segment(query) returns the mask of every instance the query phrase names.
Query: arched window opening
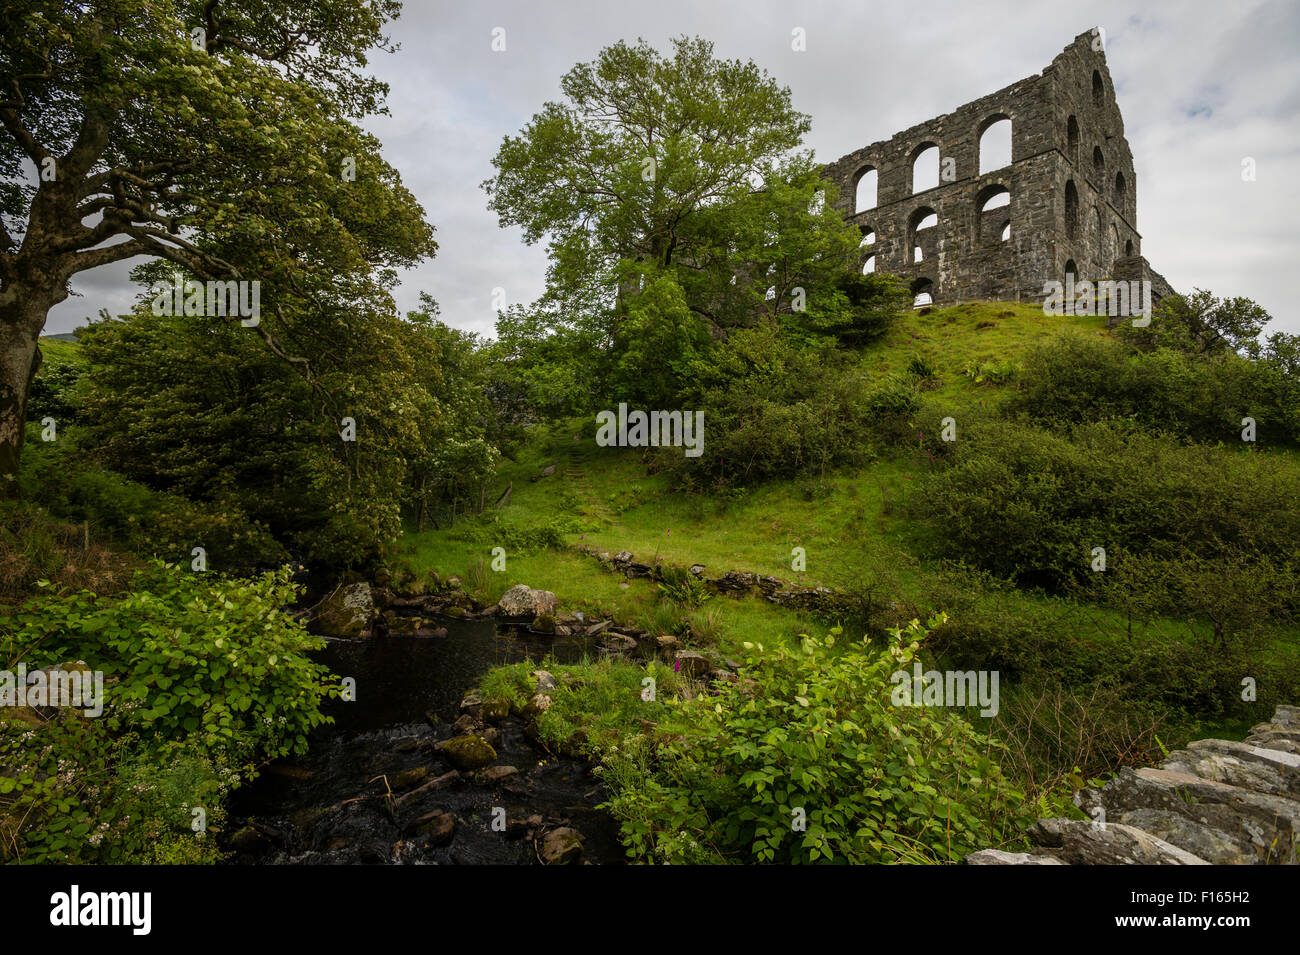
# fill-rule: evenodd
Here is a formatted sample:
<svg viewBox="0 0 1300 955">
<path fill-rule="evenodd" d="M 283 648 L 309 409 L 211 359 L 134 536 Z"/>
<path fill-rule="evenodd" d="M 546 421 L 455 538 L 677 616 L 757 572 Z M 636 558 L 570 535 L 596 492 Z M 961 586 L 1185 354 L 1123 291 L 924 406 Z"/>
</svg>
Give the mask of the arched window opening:
<svg viewBox="0 0 1300 955">
<path fill-rule="evenodd" d="M 1012 158 L 1012 124 L 1009 118 L 1003 117 L 990 121 L 980 135 L 978 147 L 978 168 L 981 175 L 1010 165 Z"/>
<path fill-rule="evenodd" d="M 1117 172 L 1115 179 L 1113 193 L 1113 201 L 1116 207 L 1122 211 L 1126 209 L 1126 201 L 1127 197 L 1126 182 L 1122 172 Z"/>
<path fill-rule="evenodd" d="M 907 244 L 904 248 L 911 250 L 911 259 L 913 263 L 931 259 L 938 254 L 938 215 L 931 207 L 921 207 L 914 211 L 908 221 Z"/>
<path fill-rule="evenodd" d="M 809 214 L 814 217 L 820 215 L 824 209 L 825 201 L 825 190 L 817 190 L 809 206 Z"/>
<path fill-rule="evenodd" d="M 934 188 L 939 185 L 940 154 L 938 147 L 933 144 L 923 144 L 914 155 L 912 166 L 912 194 Z"/>
<path fill-rule="evenodd" d="M 863 235 L 862 239 L 860 243 L 860 248 L 870 246 L 875 244 L 877 240 L 877 236 L 875 230 L 869 227 L 863 227 L 862 231 Z"/>
<path fill-rule="evenodd" d="M 1010 218 L 1009 211 L 1011 194 L 1005 186 L 996 184 L 987 187 L 978 194 L 978 213 L 976 223 L 976 237 L 978 245 L 987 245 L 996 244 L 1010 237 Z"/>
<path fill-rule="evenodd" d="M 1067 236 L 1072 239 L 1077 238 L 1078 226 L 1078 197 L 1077 190 L 1072 180 L 1066 183 L 1064 196 L 1065 206 L 1065 228 Z"/>
<path fill-rule="evenodd" d="M 1077 165 L 1078 157 L 1079 133 L 1079 126 L 1075 115 L 1069 115 L 1067 123 L 1067 139 L 1068 159 Z"/>
<path fill-rule="evenodd" d="M 877 207 L 878 171 L 873 168 L 868 168 L 860 173 L 856 186 L 855 213 L 861 212 Z"/>
<path fill-rule="evenodd" d="M 1067 278 L 1067 280 L 1073 282 L 1078 274 L 1077 268 L 1074 259 L 1068 259 L 1065 264 L 1064 269 L 1064 273 Z"/>
<path fill-rule="evenodd" d="M 1134 254 L 1134 242 L 1130 239 L 1125 242 L 1125 253 L 1126 257 L 1132 257 Z"/>
<path fill-rule="evenodd" d="M 1092 94 L 1094 105 L 1101 106 L 1104 101 L 1105 87 L 1103 79 L 1099 71 L 1094 69 L 1092 80 Z"/>
<path fill-rule="evenodd" d="M 872 255 L 867 258 L 862 267 L 862 274 L 873 274 L 876 270 L 876 255 Z"/>
<path fill-rule="evenodd" d="M 911 284 L 911 292 L 914 296 L 913 307 L 917 308 L 932 305 L 934 301 L 934 288 L 932 280 L 925 278 L 919 278 Z"/>
<path fill-rule="evenodd" d="M 1105 168 L 1105 158 L 1101 149 L 1098 145 L 1093 152 L 1093 164 L 1098 183 L 1101 184 Z"/>
<path fill-rule="evenodd" d="M 1109 231 L 1107 247 L 1107 258 L 1109 263 L 1113 263 L 1119 256 L 1120 242 L 1117 228 L 1112 224 Z"/>
</svg>

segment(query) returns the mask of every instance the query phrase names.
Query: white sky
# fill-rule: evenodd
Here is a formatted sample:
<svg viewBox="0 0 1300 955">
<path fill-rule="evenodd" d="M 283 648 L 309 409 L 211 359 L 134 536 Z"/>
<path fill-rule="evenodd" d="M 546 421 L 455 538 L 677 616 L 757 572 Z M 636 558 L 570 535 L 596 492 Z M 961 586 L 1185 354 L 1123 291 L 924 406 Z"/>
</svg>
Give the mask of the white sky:
<svg viewBox="0 0 1300 955">
<path fill-rule="evenodd" d="M 1197 287 L 1255 299 L 1274 316 L 1273 329 L 1300 332 L 1296 293 L 1288 287 L 1300 256 L 1300 59 L 1300 5 L 1291 0 L 1120 3 L 928 2 L 745 0 L 668 0 L 631 4 L 569 0 L 473 3 L 411 0 L 391 31 L 401 50 L 372 57 L 371 69 L 391 85 L 389 116 L 367 123 L 437 229 L 438 256 L 405 274 L 397 301 L 405 312 L 424 290 L 441 302 L 443 321 L 489 335 L 494 324 L 493 288 L 504 287 L 508 303 L 531 301 L 543 290 L 544 248 L 523 246 L 518 230 L 501 230 L 478 184 L 493 173 L 490 161 L 504 135 L 516 133 L 547 99 L 558 99 L 561 74 L 616 40 L 644 38 L 662 48 L 679 33 L 709 38 L 722 57 L 752 59 L 791 90 L 794 104 L 814 121 L 807 145 L 825 162 L 1040 71 L 1077 35 L 1097 25 L 1106 30 L 1107 56 L 1138 177 L 1137 223 L 1146 257 L 1181 292 Z M 118 263 L 74 278 L 77 293 L 53 311 L 46 333 L 70 331 L 102 307 L 123 312 L 136 295 L 126 276 L 132 263 Z M 791 30 L 806 30 L 807 52 L 791 51 Z M 1242 182 L 1242 158 L 1255 159 L 1257 181 Z M 506 51 L 490 49 L 494 27 L 505 28 Z"/>
</svg>

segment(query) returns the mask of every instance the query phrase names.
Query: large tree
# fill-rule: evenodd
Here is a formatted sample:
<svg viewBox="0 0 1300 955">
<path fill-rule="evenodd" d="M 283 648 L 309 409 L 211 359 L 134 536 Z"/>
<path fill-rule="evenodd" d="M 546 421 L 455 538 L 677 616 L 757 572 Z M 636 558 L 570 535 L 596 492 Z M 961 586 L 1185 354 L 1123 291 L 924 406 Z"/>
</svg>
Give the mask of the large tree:
<svg viewBox="0 0 1300 955">
<path fill-rule="evenodd" d="M 836 212 L 832 188 L 801 144 L 811 120 L 792 106 L 790 92 L 753 63 L 715 58 L 709 41 L 680 37 L 665 57 L 645 42 L 619 42 L 601 51 L 593 62 L 578 64 L 561 79 L 563 102 L 547 102 L 517 136 L 506 136 L 494 160 L 496 175 L 482 184 L 502 225 L 522 226 L 525 242 L 547 241 L 550 264 L 546 296 L 533 308 L 505 314 L 498 330 L 512 357 L 537 372 L 526 351 L 542 337 L 557 337 L 584 350 L 576 359 L 585 380 L 603 373 L 616 383 L 643 380 L 650 367 L 637 356 L 670 347 L 667 366 L 686 366 L 701 343 L 764 318 L 797 317 L 805 327 L 834 326 L 827 319 L 851 306 L 842 282 L 855 262 L 860 235 Z M 589 388 L 555 384 L 548 361 L 531 379 L 556 406 L 579 406 Z M 662 395 L 674 387 L 670 379 L 651 389 Z M 594 389 L 608 398 L 610 385 Z"/>
<path fill-rule="evenodd" d="M 261 281 L 261 322 L 245 329 L 311 381 L 311 361 L 292 349 L 295 340 L 326 345 L 337 327 L 320 317 L 345 314 L 357 297 L 384 299 L 398 269 L 434 252 L 431 227 L 397 175 L 379 156 L 379 143 L 356 125 L 365 116 L 383 111 L 386 86 L 363 72 L 371 48 L 391 49 L 382 28 L 400 9 L 393 0 L 8 0 L 0 34 L 0 495 L 15 495 L 28 387 L 41 359 L 37 343 L 50 309 L 69 295 L 69 282 L 78 272 L 138 256 L 162 258 L 193 279 Z"/>
</svg>

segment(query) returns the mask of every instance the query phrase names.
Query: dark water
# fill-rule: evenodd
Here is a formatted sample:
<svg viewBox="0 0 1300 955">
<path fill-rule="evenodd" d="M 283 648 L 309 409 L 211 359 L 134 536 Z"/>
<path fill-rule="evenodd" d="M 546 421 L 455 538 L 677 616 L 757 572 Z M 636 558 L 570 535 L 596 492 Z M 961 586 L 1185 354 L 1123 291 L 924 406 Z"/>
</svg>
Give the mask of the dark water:
<svg viewBox="0 0 1300 955">
<path fill-rule="evenodd" d="M 450 632 L 446 638 L 397 637 L 332 642 L 319 656 L 335 675 L 356 679 L 356 701 L 331 701 L 326 711 L 336 722 L 315 732 L 308 755 L 274 762 L 254 783 L 236 792 L 225 833 L 239 863 L 351 864 L 533 864 L 546 832 L 562 826 L 576 828 L 583 836 L 583 860 L 596 864 L 622 861 L 613 820 L 595 808 L 606 793 L 584 763 L 550 754 L 527 737 L 522 723 L 513 718 L 501 724 L 495 766 L 515 766 L 520 774 L 491 783 L 469 772 L 444 787 L 396 804 L 386 796 L 404 770 L 426 771 L 429 780 L 453 769 L 430 744 L 457 735 L 450 725 L 457 717 L 461 700 L 489 667 L 528 659 L 573 662 L 594 652 L 585 640 L 554 640 L 497 630 L 493 621 L 439 620 Z M 418 831 L 418 820 L 439 809 L 456 818 L 451 844 L 432 846 Z M 504 818 L 507 831 L 494 831 L 493 822 Z M 408 786 L 394 791 L 399 798 L 414 787 Z"/>
</svg>

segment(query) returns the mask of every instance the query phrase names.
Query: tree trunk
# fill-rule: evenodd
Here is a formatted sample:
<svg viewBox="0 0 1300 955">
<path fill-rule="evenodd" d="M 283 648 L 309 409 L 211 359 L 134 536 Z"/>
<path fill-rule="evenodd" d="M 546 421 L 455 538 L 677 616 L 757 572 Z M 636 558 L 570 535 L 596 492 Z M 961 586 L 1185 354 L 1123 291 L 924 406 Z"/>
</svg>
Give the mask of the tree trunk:
<svg viewBox="0 0 1300 955">
<path fill-rule="evenodd" d="M 37 344 L 48 310 L 59 300 L 54 294 L 44 294 L 16 284 L 0 292 L 0 499 L 16 499 L 19 495 L 18 473 L 24 438 L 27 399 L 31 383 L 41 362 L 41 355 Z"/>
</svg>

